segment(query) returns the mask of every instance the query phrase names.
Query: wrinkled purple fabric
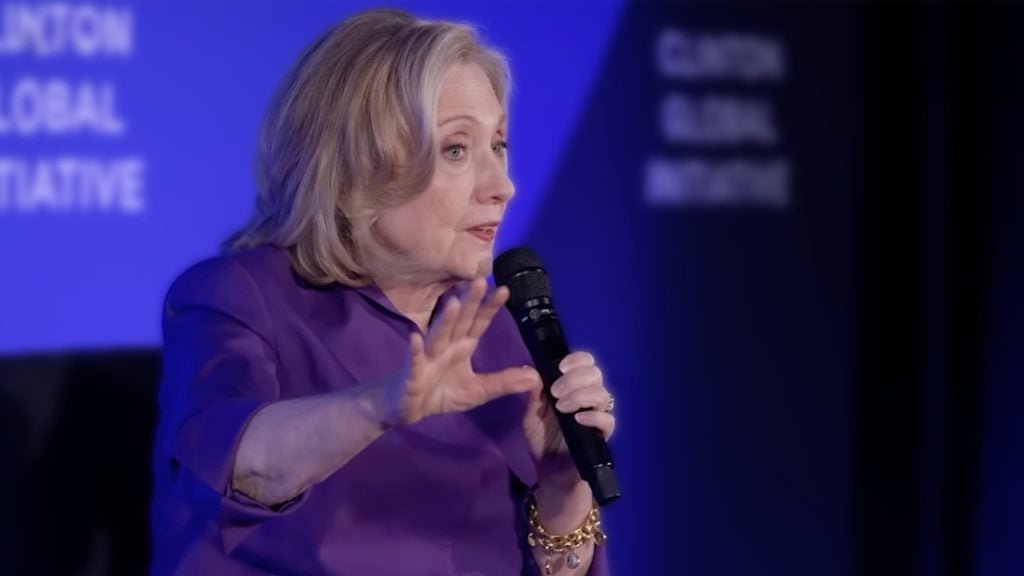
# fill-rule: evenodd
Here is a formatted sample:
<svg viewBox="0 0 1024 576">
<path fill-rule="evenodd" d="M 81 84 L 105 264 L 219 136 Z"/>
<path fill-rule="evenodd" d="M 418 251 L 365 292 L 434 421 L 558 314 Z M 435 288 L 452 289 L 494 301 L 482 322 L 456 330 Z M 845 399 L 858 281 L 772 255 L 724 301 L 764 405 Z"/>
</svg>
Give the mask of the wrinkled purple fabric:
<svg viewBox="0 0 1024 576">
<path fill-rule="evenodd" d="M 180 276 L 169 290 L 164 309 L 164 376 L 160 392 L 160 420 L 154 454 L 155 481 L 152 508 L 153 560 L 150 573 L 225 576 L 262 574 L 387 575 L 514 575 L 539 573 L 525 542 L 524 494 L 538 479 L 521 427 L 526 395 L 505 396 L 469 412 L 433 416 L 411 426 L 391 428 L 333 474 L 292 501 L 272 509 L 230 490 L 230 477 L 236 448 L 247 422 L 259 408 L 273 401 L 329 392 L 393 377 L 406 359 L 409 335 L 417 326 L 398 313 L 376 285 L 355 289 L 338 285 L 315 288 L 293 274 L 286 251 L 266 246 L 198 263 Z M 472 361 L 477 371 L 488 372 L 532 362 L 509 313 L 502 309 L 483 338 Z M 600 546 L 589 575 L 609 574 L 605 548 Z M 460 294 L 464 286 L 446 291 L 439 304 Z"/>
</svg>

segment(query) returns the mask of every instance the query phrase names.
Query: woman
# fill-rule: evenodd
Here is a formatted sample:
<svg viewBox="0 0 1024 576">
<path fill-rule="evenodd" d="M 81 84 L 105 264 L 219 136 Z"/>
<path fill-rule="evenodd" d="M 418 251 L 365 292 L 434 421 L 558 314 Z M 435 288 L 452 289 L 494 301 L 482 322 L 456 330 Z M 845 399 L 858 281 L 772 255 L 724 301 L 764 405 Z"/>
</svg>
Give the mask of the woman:
<svg viewBox="0 0 1024 576">
<path fill-rule="evenodd" d="M 198 264 L 179 277 L 169 291 L 164 312 L 165 368 L 155 462 L 153 574 L 435 574 L 608 573 L 590 487 L 576 474 L 538 375 L 504 305 L 507 289 L 487 289 L 495 233 L 515 190 L 507 175 L 505 104 L 509 80 L 503 57 L 479 44 L 472 30 L 462 25 L 421 21 L 398 11 L 371 11 L 341 22 L 306 51 L 282 86 L 264 123 L 258 160 L 261 191 L 254 220 L 232 240 L 230 254 Z M 562 361 L 563 376 L 552 386 L 557 408 L 610 437 L 614 428 L 610 396 L 592 356 L 576 351 Z M 560 546 L 544 534 L 575 534 L 574 547 Z"/>
</svg>

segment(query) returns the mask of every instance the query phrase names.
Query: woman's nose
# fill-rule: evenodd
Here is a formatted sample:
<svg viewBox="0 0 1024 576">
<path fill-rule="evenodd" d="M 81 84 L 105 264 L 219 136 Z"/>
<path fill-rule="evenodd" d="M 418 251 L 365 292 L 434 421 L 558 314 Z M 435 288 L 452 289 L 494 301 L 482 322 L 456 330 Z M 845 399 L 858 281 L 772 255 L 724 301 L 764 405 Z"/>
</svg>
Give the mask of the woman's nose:
<svg viewBox="0 0 1024 576">
<path fill-rule="evenodd" d="M 501 158 L 491 156 L 482 167 L 484 173 L 478 181 L 478 187 L 479 201 L 483 203 L 489 202 L 498 204 L 507 202 L 515 195 L 515 187 L 508 174 L 506 162 Z"/>
</svg>

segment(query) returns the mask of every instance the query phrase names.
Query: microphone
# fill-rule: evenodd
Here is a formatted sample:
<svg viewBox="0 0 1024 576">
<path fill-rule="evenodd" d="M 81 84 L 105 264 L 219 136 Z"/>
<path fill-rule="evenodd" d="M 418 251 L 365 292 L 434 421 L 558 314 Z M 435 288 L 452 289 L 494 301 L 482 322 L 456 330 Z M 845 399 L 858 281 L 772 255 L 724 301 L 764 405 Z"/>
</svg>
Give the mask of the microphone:
<svg viewBox="0 0 1024 576">
<path fill-rule="evenodd" d="M 510 294 L 507 306 L 511 312 L 543 382 L 545 392 L 550 400 L 571 455 L 582 479 L 588 482 L 599 505 L 604 506 L 618 498 L 620 494 L 612 459 L 607 443 L 598 430 L 578 423 L 572 414 L 563 413 L 554 408 L 550 387 L 562 374 L 558 367 L 560 362 L 570 352 L 552 302 L 547 275 L 537 255 L 527 247 L 509 249 L 494 260 L 493 274 L 497 285 L 509 287 Z"/>
</svg>

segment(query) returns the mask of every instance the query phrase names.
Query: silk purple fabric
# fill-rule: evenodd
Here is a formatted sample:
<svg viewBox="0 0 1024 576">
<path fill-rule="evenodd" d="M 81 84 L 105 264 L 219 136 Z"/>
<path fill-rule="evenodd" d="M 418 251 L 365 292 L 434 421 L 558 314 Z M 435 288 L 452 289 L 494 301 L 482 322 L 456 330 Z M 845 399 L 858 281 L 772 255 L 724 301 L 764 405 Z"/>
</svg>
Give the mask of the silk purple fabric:
<svg viewBox="0 0 1024 576">
<path fill-rule="evenodd" d="M 285 251 L 267 246 L 199 263 L 180 276 L 169 290 L 164 310 L 164 377 L 160 393 L 161 415 L 154 454 L 153 543 L 152 574 L 215 575 L 296 574 L 351 575 L 514 575 L 539 573 L 526 544 L 522 493 L 538 479 L 521 427 L 526 395 L 505 396 L 469 412 L 440 415 L 386 432 L 328 478 L 287 504 L 271 509 L 229 489 L 235 451 L 247 421 L 266 403 L 382 381 L 396 374 L 406 358 L 409 335 L 417 326 L 397 312 L 377 286 L 355 289 L 342 286 L 313 287 L 294 275 Z M 473 359 L 475 370 L 485 372 L 532 363 L 509 313 L 502 309 L 483 338 Z M 589 575 L 608 575 L 605 547 L 599 547 Z M 460 294 L 457 287 L 443 294 L 441 303 Z"/>
</svg>

